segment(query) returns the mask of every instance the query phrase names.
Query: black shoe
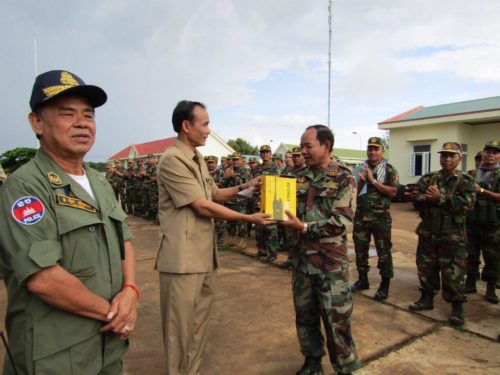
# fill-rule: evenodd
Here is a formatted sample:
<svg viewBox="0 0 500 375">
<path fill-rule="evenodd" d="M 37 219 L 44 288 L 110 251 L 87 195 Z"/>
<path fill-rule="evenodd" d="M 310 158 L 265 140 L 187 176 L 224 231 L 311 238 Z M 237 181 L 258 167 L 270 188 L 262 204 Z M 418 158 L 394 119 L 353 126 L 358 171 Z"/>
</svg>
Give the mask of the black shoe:
<svg viewBox="0 0 500 375">
<path fill-rule="evenodd" d="M 266 259 L 267 261 L 272 262 L 276 260 L 277 258 L 277 257 L 276 253 L 272 253 L 268 255 Z"/>
<path fill-rule="evenodd" d="M 374 299 L 379 301 L 384 300 L 386 300 L 388 297 L 390 282 L 390 278 L 385 278 L 383 277 L 380 285 L 374 297 Z"/>
<path fill-rule="evenodd" d="M 297 375 L 322 375 L 324 374 L 323 369 L 321 363 L 321 358 L 317 358 L 308 356 L 309 357 L 306 357 L 305 361 L 302 367 L 296 374 Z"/>
<path fill-rule="evenodd" d="M 457 302 L 452 302 L 452 312 L 449 318 L 449 322 L 453 325 L 456 326 L 462 326 L 464 323 L 463 306 L 463 302 L 459 301 Z"/>
<path fill-rule="evenodd" d="M 261 257 L 265 257 L 269 256 L 265 253 L 259 250 L 258 251 L 256 255 L 257 258 Z"/>
<path fill-rule="evenodd" d="M 468 274 L 466 280 L 464 289 L 464 293 L 468 294 L 469 293 L 475 293 L 477 292 L 476 283 L 476 276 L 472 274 Z"/>
<path fill-rule="evenodd" d="M 285 268 L 287 269 L 292 267 L 292 261 L 291 263 L 290 259 L 287 259 L 285 262 L 280 265 L 280 267 Z"/>
<path fill-rule="evenodd" d="M 358 281 L 355 282 L 352 286 L 352 291 L 366 290 L 369 289 L 369 283 L 368 279 L 367 274 L 361 274 L 360 272 Z"/>
<path fill-rule="evenodd" d="M 488 281 L 487 283 L 487 287 L 485 296 L 487 301 L 494 304 L 498 304 L 499 303 L 499 299 L 496 294 L 496 282 L 494 281 Z"/>
<path fill-rule="evenodd" d="M 421 291 L 421 298 L 416 302 L 409 306 L 409 310 L 413 312 L 425 310 L 429 310 L 433 309 L 433 295 L 424 291 Z"/>
</svg>

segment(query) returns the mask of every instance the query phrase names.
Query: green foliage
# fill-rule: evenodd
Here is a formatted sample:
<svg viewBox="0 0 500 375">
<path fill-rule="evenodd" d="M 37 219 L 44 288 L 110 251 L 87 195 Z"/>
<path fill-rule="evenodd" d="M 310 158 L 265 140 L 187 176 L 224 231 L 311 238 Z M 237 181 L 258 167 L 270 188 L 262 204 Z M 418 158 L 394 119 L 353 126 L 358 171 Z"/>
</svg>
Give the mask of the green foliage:
<svg viewBox="0 0 500 375">
<path fill-rule="evenodd" d="M 387 130 L 384 136 L 382 136 L 382 141 L 385 150 L 389 149 L 390 145 L 390 132 L 388 131 Z"/>
<path fill-rule="evenodd" d="M 240 154 L 253 155 L 258 155 L 259 151 L 259 149 L 257 146 L 253 146 L 245 140 L 241 138 L 237 138 L 237 139 L 228 141 L 227 144 Z"/>
<path fill-rule="evenodd" d="M 105 172 L 107 163 L 103 162 L 86 162 L 85 164 L 94 169 L 100 172 Z"/>
<path fill-rule="evenodd" d="M 20 147 L 7 151 L 0 156 L 0 161 L 6 173 L 10 174 L 33 158 L 37 150 L 33 148 L 21 147 Z"/>
</svg>

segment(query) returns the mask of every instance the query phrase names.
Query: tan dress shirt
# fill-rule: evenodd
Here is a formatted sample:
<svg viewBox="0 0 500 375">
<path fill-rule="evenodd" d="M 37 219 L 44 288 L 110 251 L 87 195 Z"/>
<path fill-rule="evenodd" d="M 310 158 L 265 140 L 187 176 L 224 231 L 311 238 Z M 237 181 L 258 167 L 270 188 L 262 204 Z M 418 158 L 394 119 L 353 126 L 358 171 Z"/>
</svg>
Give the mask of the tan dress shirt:
<svg viewBox="0 0 500 375">
<path fill-rule="evenodd" d="M 202 155 L 197 151 L 193 152 L 187 145 L 177 139 L 175 145 L 164 152 L 160 160 L 158 168 L 159 209 L 160 229 L 160 235 L 156 267 L 159 272 L 176 273 L 203 273 L 210 272 L 218 267 L 217 254 L 213 220 L 199 215 L 193 210 L 190 204 L 195 201 L 202 198 L 212 201 L 218 189 L 208 171 Z"/>
</svg>

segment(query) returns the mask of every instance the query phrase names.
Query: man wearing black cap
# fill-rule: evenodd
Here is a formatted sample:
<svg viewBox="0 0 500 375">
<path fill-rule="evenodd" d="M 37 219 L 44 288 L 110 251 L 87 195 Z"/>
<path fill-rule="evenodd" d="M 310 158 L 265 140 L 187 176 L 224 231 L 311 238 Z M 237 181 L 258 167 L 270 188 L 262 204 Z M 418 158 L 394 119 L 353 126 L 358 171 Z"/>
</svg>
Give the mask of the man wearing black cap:
<svg viewBox="0 0 500 375">
<path fill-rule="evenodd" d="M 36 77 L 30 102 L 32 111 L 29 115 L 30 124 L 40 142 L 40 148 L 33 159 L 12 174 L 0 193 L 0 270 L 4 275 L 9 298 L 6 319 L 6 324 L 13 361 L 5 360 L 3 374 L 99 374 L 118 374 L 122 372 L 122 358 L 127 348 L 126 340 L 134 328 L 136 317 L 136 301 L 139 295 L 135 282 L 135 257 L 131 241 L 132 235 L 125 221 L 127 217 L 116 200 L 111 187 L 103 176 L 83 164 L 83 159 L 94 143 L 96 129 L 94 109 L 104 104 L 107 98 L 105 92 L 98 87 L 85 84 L 80 78 L 66 71 L 51 71 Z"/>
</svg>

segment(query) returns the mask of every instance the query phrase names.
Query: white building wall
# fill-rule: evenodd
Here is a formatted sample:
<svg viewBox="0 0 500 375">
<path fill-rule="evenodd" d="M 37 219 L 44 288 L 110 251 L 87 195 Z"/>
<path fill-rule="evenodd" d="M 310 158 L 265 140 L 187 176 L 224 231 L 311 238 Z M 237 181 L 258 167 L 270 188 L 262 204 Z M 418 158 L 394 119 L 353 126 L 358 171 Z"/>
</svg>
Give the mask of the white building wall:
<svg viewBox="0 0 500 375">
<path fill-rule="evenodd" d="M 226 156 L 234 152 L 234 150 L 226 144 L 220 142 L 217 138 L 210 134 L 207 140 L 205 145 L 197 148 L 200 153 L 204 156 L 212 155 L 216 156 L 220 160 L 222 156 Z"/>
</svg>

